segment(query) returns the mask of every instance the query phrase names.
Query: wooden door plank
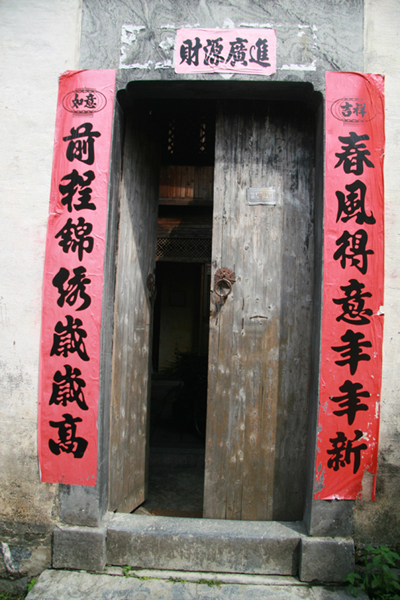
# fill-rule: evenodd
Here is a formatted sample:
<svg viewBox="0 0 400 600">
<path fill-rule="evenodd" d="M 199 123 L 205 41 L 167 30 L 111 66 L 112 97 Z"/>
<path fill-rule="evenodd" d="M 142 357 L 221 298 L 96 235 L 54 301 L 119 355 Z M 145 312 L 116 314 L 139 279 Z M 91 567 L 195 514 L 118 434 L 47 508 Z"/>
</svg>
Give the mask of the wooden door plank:
<svg viewBox="0 0 400 600">
<path fill-rule="evenodd" d="M 152 308 L 147 287 L 147 276 L 154 271 L 157 223 L 158 187 L 158 169 L 151 143 L 146 134 L 145 121 L 137 116 L 128 121 L 125 140 L 122 178 L 120 189 L 120 218 L 114 320 L 114 338 L 112 364 L 109 509 L 124 512 L 130 512 L 145 499 L 147 480 L 147 465 L 149 426 L 150 346 Z"/>
<path fill-rule="evenodd" d="M 218 116 L 216 127 L 216 156 L 214 190 L 213 273 L 221 266 L 235 270 L 237 281 L 224 305 L 215 304 L 210 321 L 210 358 L 204 513 L 204 517 L 261 520 L 280 518 L 301 518 L 305 479 L 302 461 L 305 457 L 304 442 L 308 406 L 309 346 L 303 355 L 298 341 L 304 337 L 308 341 L 311 328 L 310 298 L 312 294 L 312 214 L 312 174 L 313 148 L 310 127 L 302 124 L 301 119 L 290 115 L 269 114 L 269 108 L 255 103 L 232 106 L 225 103 Z M 247 206 L 246 189 L 250 187 L 271 188 L 275 190 L 276 206 Z M 291 376 L 292 366 L 300 362 L 305 372 L 296 380 Z M 300 214 L 302 225 L 298 233 L 296 222 Z M 301 430 L 296 430 L 293 420 L 301 424 Z M 287 458 L 294 464 L 287 468 Z M 299 411 L 305 415 L 297 419 Z"/>
</svg>

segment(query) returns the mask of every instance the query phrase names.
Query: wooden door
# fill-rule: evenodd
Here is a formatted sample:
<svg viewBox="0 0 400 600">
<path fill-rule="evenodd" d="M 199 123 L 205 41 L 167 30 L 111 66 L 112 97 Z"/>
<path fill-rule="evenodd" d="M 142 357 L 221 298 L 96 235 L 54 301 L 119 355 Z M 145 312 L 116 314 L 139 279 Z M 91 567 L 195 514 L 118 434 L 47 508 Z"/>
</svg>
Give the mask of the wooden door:
<svg viewBox="0 0 400 600">
<path fill-rule="evenodd" d="M 307 436 L 313 267 L 313 162 L 314 140 L 312 115 L 303 107 L 250 102 L 221 103 L 217 116 L 214 185 L 212 280 L 217 269 L 223 267 L 235 270 L 236 282 L 225 302 L 218 303 L 218 295 L 212 294 L 210 324 L 209 369 L 204 516 L 210 518 L 260 520 L 301 520 L 303 510 Z M 264 188 L 275 205 L 246 204 L 248 188 Z"/>
<path fill-rule="evenodd" d="M 157 222 L 159 168 L 146 121 L 146 112 L 137 110 L 130 116 L 126 128 L 120 189 L 120 211 L 117 268 L 115 297 L 111 405 L 109 481 L 109 510 L 129 513 L 146 499 L 150 409 L 149 403 L 151 368 L 151 337 L 152 303 L 151 294 L 148 288 L 148 276 L 155 270 L 155 258 Z"/>
</svg>

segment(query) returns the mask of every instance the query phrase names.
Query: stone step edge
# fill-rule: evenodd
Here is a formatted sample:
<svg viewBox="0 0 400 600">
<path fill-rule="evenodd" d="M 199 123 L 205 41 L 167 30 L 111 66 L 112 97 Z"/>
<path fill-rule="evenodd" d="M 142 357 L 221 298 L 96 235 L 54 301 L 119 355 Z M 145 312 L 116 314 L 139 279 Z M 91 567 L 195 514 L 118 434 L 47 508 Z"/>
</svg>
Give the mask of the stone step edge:
<svg viewBox="0 0 400 600">
<path fill-rule="evenodd" d="M 193 583 L 210 581 L 228 584 L 283 586 L 308 586 L 309 584 L 305 582 L 301 582 L 298 578 L 290 576 L 274 576 L 227 573 L 192 571 L 182 571 L 151 569 L 144 569 L 132 568 L 128 570 L 121 567 L 107 565 L 103 573 L 112 576 L 120 576 L 131 577 L 141 579 L 159 579 L 175 581 L 182 580 Z"/>
<path fill-rule="evenodd" d="M 295 522 L 271 521 L 250 521 L 198 518 L 169 517 L 150 515 L 144 515 L 125 513 L 113 513 L 107 520 L 105 524 L 107 532 L 122 532 L 141 535 L 164 535 L 183 536 L 202 535 L 206 537 L 249 538 L 256 540 L 298 540 L 307 535 L 303 523 L 299 521 Z"/>
</svg>

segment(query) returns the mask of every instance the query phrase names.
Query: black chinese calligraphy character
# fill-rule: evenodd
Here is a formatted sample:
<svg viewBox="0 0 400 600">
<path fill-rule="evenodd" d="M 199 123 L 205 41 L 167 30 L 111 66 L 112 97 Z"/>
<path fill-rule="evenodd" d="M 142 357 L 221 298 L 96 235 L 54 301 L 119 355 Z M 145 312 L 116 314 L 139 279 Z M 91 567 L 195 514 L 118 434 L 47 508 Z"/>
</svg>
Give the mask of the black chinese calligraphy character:
<svg viewBox="0 0 400 600">
<path fill-rule="evenodd" d="M 195 43 L 193 46 L 192 40 L 188 39 L 183 42 L 180 49 L 181 65 L 184 61 L 189 65 L 199 66 L 199 51 L 202 46 L 198 37 L 195 37 Z"/>
<path fill-rule="evenodd" d="M 344 292 L 345 296 L 344 298 L 333 299 L 334 304 L 342 305 L 342 314 L 335 319 L 338 321 L 343 321 L 351 324 L 360 325 L 364 325 L 370 323 L 368 316 L 372 316 L 373 313 L 371 309 L 364 308 L 365 302 L 363 298 L 370 297 L 373 295 L 369 292 L 361 292 L 365 288 L 364 284 L 359 282 L 355 279 L 349 279 L 349 286 L 341 286 L 340 289 Z"/>
<path fill-rule="evenodd" d="M 340 416 L 347 415 L 349 425 L 352 425 L 358 411 L 368 411 L 368 404 L 361 404 L 361 398 L 369 398 L 371 394 L 367 391 L 360 391 L 363 387 L 363 385 L 359 383 L 354 383 L 347 379 L 339 389 L 339 390 L 345 394 L 343 396 L 331 397 L 329 399 L 336 403 L 342 410 L 333 411 L 333 414 Z"/>
<path fill-rule="evenodd" d="M 354 234 L 350 234 L 348 231 L 344 231 L 341 237 L 336 241 L 336 245 L 340 247 L 338 249 L 335 253 L 334 256 L 335 261 L 340 259 L 340 264 L 343 270 L 346 268 L 346 259 L 351 260 L 350 265 L 355 267 L 363 274 L 367 273 L 368 263 L 368 254 L 374 254 L 374 250 L 366 250 L 366 245 L 368 240 L 368 236 L 366 230 L 357 230 Z"/>
<path fill-rule="evenodd" d="M 347 100 L 344 104 L 340 105 L 341 111 L 343 117 L 348 118 L 352 116 L 352 114 L 363 117 L 366 113 L 366 102 L 361 103 L 357 102 L 356 101 L 355 106 Z"/>
<path fill-rule="evenodd" d="M 347 344 L 343 346 L 338 346 L 332 347 L 333 351 L 340 353 L 344 360 L 335 361 L 336 364 L 340 366 L 349 365 L 350 371 L 352 375 L 356 372 L 360 361 L 370 361 L 371 357 L 367 354 L 362 354 L 362 347 L 372 347 L 371 341 L 361 341 L 366 337 L 361 333 L 356 333 L 351 330 L 347 330 L 345 334 L 340 339 Z"/>
<path fill-rule="evenodd" d="M 207 39 L 207 44 L 204 48 L 205 54 L 204 65 L 213 65 L 218 66 L 220 62 L 226 61 L 222 55 L 223 47 L 220 43 L 222 40 L 222 38 L 218 38 L 214 40 Z"/>
<path fill-rule="evenodd" d="M 344 223 L 355 217 L 356 223 L 361 224 L 375 224 L 376 221 L 372 213 L 368 216 L 365 212 L 365 203 L 366 185 L 362 182 L 357 180 L 351 184 L 345 186 L 346 190 L 350 193 L 345 196 L 344 192 L 338 191 L 335 192 L 338 200 L 338 212 L 336 222 L 337 222 L 341 219 Z"/>
<path fill-rule="evenodd" d="M 79 175 L 77 171 L 74 169 L 70 174 L 64 176 L 60 181 L 68 181 L 70 182 L 64 185 L 60 184 L 59 187 L 60 194 L 65 194 L 61 200 L 62 204 L 67 206 L 68 212 L 72 212 L 72 201 L 74 196 L 78 190 L 78 186 L 80 187 L 78 200 L 73 206 L 77 211 L 85 209 L 92 210 L 96 210 L 96 206 L 91 201 L 92 188 L 88 187 L 95 178 L 94 172 L 90 170 L 86 171 L 83 176 Z"/>
<path fill-rule="evenodd" d="M 79 297 L 84 302 L 75 310 L 79 311 L 84 310 L 91 304 L 91 297 L 86 292 L 86 286 L 91 283 L 90 279 L 86 277 L 86 268 L 80 267 L 73 269 L 74 276 L 68 280 L 70 272 L 62 266 L 59 271 L 55 276 L 52 281 L 53 286 L 56 287 L 60 295 L 56 303 L 61 307 L 63 307 L 65 301 L 69 306 L 73 306 Z M 66 288 L 63 286 L 67 282 Z"/>
<path fill-rule="evenodd" d="M 63 137 L 63 141 L 69 141 L 66 154 L 66 158 L 71 162 L 75 159 L 86 164 L 91 165 L 94 163 L 94 138 L 98 137 L 102 134 L 96 131 L 92 132 L 93 125 L 90 123 L 85 123 L 75 128 L 70 129 L 71 136 Z"/>
<path fill-rule="evenodd" d="M 66 413 L 62 415 L 65 421 L 50 421 L 49 423 L 52 428 L 58 428 L 58 443 L 51 439 L 48 442 L 50 450 L 53 454 L 58 455 L 62 452 L 67 453 L 72 453 L 75 458 L 82 458 L 88 445 L 88 441 L 81 437 L 76 437 L 76 423 L 83 421 L 80 417 L 74 418 L 70 414 Z"/>
<path fill-rule="evenodd" d="M 83 391 L 83 388 L 86 387 L 86 382 L 80 377 L 81 373 L 80 369 L 74 367 L 74 370 L 69 364 L 65 365 L 64 364 L 65 374 L 62 374 L 59 370 L 53 375 L 52 394 L 48 405 L 54 404 L 66 407 L 68 402 L 76 402 L 79 407 L 83 410 L 88 410 Z"/>
<path fill-rule="evenodd" d="M 353 109 L 353 113 L 358 116 L 364 117 L 366 113 L 366 103 L 359 103 L 357 102 L 355 107 Z"/>
<path fill-rule="evenodd" d="M 86 223 L 83 217 L 79 217 L 77 225 L 73 223 L 71 218 L 69 218 L 64 226 L 55 236 L 55 238 L 61 238 L 58 245 L 62 247 L 64 253 L 68 253 L 69 249 L 74 253 L 78 248 L 78 255 L 80 262 L 83 257 L 83 252 L 91 253 L 93 249 L 94 239 L 89 235 L 92 231 L 92 223 Z"/>
<path fill-rule="evenodd" d="M 229 42 L 231 47 L 230 52 L 227 59 L 226 58 L 226 63 L 230 63 L 233 68 L 237 62 L 241 63 L 245 66 L 247 66 L 246 55 L 247 47 L 246 49 L 245 43 L 249 43 L 247 39 L 237 37 L 235 41 Z"/>
<path fill-rule="evenodd" d="M 250 47 L 250 57 L 249 62 L 258 64 L 263 67 L 267 67 L 271 66 L 268 55 L 268 44 L 266 39 L 259 38 L 255 45 Z M 255 55 L 252 55 L 254 51 Z"/>
<path fill-rule="evenodd" d="M 343 105 L 340 105 L 341 111 L 343 116 L 347 118 L 351 116 L 352 114 L 352 104 L 346 101 Z"/>
<path fill-rule="evenodd" d="M 82 327 L 82 321 L 78 318 L 74 320 L 72 316 L 66 314 L 66 326 L 60 321 L 57 322 L 53 336 L 53 345 L 50 353 L 50 357 L 54 355 L 67 357 L 68 355 L 76 352 L 81 359 L 85 361 L 90 361 L 89 357 L 86 352 L 84 340 L 87 336 L 87 332 Z"/>
<path fill-rule="evenodd" d="M 338 471 L 340 467 L 344 467 L 351 464 L 352 454 L 354 457 L 353 474 L 356 474 L 360 466 L 361 458 L 361 451 L 365 450 L 369 447 L 364 443 L 354 446 L 354 443 L 358 441 L 363 435 L 362 431 L 358 430 L 354 430 L 355 436 L 353 440 L 349 440 L 343 432 L 337 432 L 337 437 L 329 440 L 332 445 L 332 449 L 327 451 L 328 454 L 332 455 L 327 464 L 328 468 L 333 468 L 334 471 Z"/>
<path fill-rule="evenodd" d="M 86 96 L 85 101 L 85 108 L 92 108 L 90 109 L 96 108 L 97 104 L 95 95 L 93 93 L 89 92 Z"/>
<path fill-rule="evenodd" d="M 363 174 L 364 165 L 374 168 L 374 164 L 366 156 L 372 154 L 366 148 L 365 144 L 360 142 L 364 140 L 369 140 L 369 135 L 358 135 L 354 132 L 350 132 L 348 137 L 339 137 L 338 139 L 344 144 L 342 147 L 343 153 L 334 153 L 339 159 L 335 167 L 336 168 L 343 164 L 344 171 L 348 174 L 351 173 L 358 175 Z"/>
<path fill-rule="evenodd" d="M 77 92 L 75 92 L 75 95 L 73 101 L 72 99 L 72 103 L 73 107 L 77 109 L 83 103 L 83 99 L 80 99 Z"/>
</svg>

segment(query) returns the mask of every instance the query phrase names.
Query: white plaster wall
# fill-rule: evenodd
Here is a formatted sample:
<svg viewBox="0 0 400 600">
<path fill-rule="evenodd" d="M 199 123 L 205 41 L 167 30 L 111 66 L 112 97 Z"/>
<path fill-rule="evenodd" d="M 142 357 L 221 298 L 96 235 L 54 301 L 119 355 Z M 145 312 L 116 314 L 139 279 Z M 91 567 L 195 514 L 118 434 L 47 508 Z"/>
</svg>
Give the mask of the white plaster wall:
<svg viewBox="0 0 400 600">
<path fill-rule="evenodd" d="M 383 358 L 383 378 L 380 435 L 380 448 L 377 481 L 377 494 L 375 503 L 361 501 L 356 504 L 355 521 L 355 533 L 361 542 L 391 542 L 399 546 L 398 534 L 400 525 L 400 311 L 400 108 L 400 4 L 399 0 L 365 0 L 364 40 L 364 71 L 385 75 L 386 120 L 385 181 L 385 316 Z"/>
<path fill-rule="evenodd" d="M 386 129 L 385 172 L 385 321 L 384 334 L 384 355 L 380 446 L 388 461 L 400 466 L 400 51 L 400 2 L 396 0 L 368 0 L 366 4 L 365 37 L 365 72 L 379 73 L 385 75 L 385 121 Z"/>
<path fill-rule="evenodd" d="M 39 484 L 37 444 L 38 367 L 40 334 L 42 282 L 51 172 L 58 80 L 59 73 L 78 67 L 81 14 L 81 0 L 0 0 L 0 254 L 1 258 L 0 279 L 0 522 L 27 523 L 48 523 L 53 519 L 56 485 Z"/>
</svg>

